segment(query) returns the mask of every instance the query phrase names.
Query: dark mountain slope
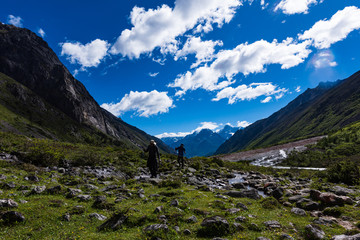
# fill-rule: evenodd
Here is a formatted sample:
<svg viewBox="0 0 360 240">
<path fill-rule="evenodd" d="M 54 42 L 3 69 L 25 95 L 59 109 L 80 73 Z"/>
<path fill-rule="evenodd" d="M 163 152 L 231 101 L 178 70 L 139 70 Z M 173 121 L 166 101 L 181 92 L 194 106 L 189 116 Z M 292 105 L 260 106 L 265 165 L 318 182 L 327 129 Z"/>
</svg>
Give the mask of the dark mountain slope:
<svg viewBox="0 0 360 240">
<path fill-rule="evenodd" d="M 121 142 L 126 145 L 131 146 L 130 141 L 126 140 L 119 141 L 114 138 L 107 135 L 95 128 L 77 122 L 56 108 L 52 106 L 39 96 L 26 87 L 5 75 L 0 72 L 0 131 L 7 132 L 13 132 L 18 134 L 40 138 L 46 138 L 71 142 L 83 142 L 95 144 L 106 143 L 120 144 Z"/>
<path fill-rule="evenodd" d="M 204 129 L 199 132 L 195 132 L 192 134 L 188 135 L 173 145 L 175 147 L 179 146 L 181 143 L 185 145 L 186 153 L 186 157 L 202 156 L 206 156 L 210 155 L 215 152 L 218 147 L 222 143 L 223 143 L 225 139 L 224 139 L 218 134 L 214 132 L 209 129 Z"/>
<path fill-rule="evenodd" d="M 238 131 L 227 141 L 219 147 L 215 154 L 229 153 L 248 148 L 262 147 L 298 138 L 302 138 L 315 135 L 319 135 L 330 131 L 335 130 L 360 119 L 360 72 L 357 72 L 347 79 L 331 83 L 322 83 L 316 88 L 307 90 L 290 103 L 285 107 L 267 118 L 258 121 L 246 128 Z"/>
<path fill-rule="evenodd" d="M 0 23 L 0 72 L 10 77 L 25 86 L 48 103 L 78 123 L 91 128 L 95 128 L 105 134 L 123 141 L 129 141 L 135 146 L 146 146 L 149 140 L 155 138 L 142 131 L 125 123 L 100 107 L 80 82 L 75 79 L 61 62 L 45 41 L 29 30 Z M 158 139 L 156 139 L 160 148 L 168 152 L 169 148 Z"/>
</svg>

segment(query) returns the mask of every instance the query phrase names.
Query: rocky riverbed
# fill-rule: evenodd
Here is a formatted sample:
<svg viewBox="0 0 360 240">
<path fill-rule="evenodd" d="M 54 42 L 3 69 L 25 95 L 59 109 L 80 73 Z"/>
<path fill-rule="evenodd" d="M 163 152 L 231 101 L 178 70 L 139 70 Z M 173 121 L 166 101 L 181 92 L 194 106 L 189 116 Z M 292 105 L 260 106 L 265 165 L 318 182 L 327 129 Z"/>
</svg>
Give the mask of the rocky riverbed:
<svg viewBox="0 0 360 240">
<path fill-rule="evenodd" d="M 246 151 L 227 154 L 218 157 L 221 159 L 228 161 L 251 161 L 251 164 L 257 166 L 274 167 L 282 162 L 282 160 L 286 158 L 288 154 L 289 154 L 293 151 L 301 152 L 307 149 L 306 145 L 314 144 L 318 142 L 318 141 L 327 136 L 319 136 L 311 138 L 288 143 L 260 149 Z"/>
</svg>

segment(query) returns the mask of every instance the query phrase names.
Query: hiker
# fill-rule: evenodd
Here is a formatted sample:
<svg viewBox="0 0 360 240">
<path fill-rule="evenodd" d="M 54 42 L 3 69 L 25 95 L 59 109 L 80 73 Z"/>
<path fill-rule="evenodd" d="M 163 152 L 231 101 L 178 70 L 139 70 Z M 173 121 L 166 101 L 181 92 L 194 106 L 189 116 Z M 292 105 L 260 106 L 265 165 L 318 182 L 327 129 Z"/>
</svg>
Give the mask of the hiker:
<svg viewBox="0 0 360 240">
<path fill-rule="evenodd" d="M 178 159 L 179 167 L 183 168 L 184 166 L 184 157 L 185 151 L 184 144 L 182 144 L 178 147 L 174 149 L 177 151 L 178 151 Z"/>
<path fill-rule="evenodd" d="M 151 178 L 155 178 L 157 177 L 158 163 L 157 158 L 160 162 L 160 156 L 158 148 L 154 140 L 152 140 L 151 139 L 150 144 L 147 148 L 148 149 L 144 149 L 145 152 L 149 152 L 149 156 L 147 162 L 147 166 L 149 169 L 151 174 Z"/>
</svg>

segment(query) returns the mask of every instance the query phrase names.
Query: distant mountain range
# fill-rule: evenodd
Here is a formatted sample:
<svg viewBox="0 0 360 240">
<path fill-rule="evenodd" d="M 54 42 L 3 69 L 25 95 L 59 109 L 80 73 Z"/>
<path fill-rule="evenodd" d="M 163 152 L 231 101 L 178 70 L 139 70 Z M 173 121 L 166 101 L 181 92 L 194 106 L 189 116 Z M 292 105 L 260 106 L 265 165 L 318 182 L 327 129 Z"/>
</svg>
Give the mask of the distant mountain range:
<svg viewBox="0 0 360 240">
<path fill-rule="evenodd" d="M 358 72 L 344 80 L 334 82 L 320 83 L 319 86 L 313 89 L 308 89 L 283 108 L 269 117 L 258 121 L 245 128 L 238 131 L 218 148 L 215 154 L 221 154 L 234 152 L 246 149 L 258 148 L 272 145 L 301 138 L 325 134 L 332 131 L 335 131 L 353 122 L 360 120 L 360 72 Z"/>
<path fill-rule="evenodd" d="M 213 154 L 217 150 L 219 146 L 234 134 L 239 128 L 237 127 L 233 127 L 229 125 L 225 125 L 225 127 L 218 131 L 213 131 L 209 129 L 202 129 L 201 131 L 195 132 L 184 137 L 169 137 L 161 138 L 161 140 L 173 149 L 177 147 L 181 144 L 184 144 L 186 151 L 186 157 L 190 158 L 196 156 L 209 156 Z"/>
<path fill-rule="evenodd" d="M 137 148 L 147 146 L 151 139 L 155 139 L 162 151 L 172 152 L 161 140 L 149 135 L 137 128 L 126 123 L 100 107 L 82 84 L 72 76 L 45 41 L 30 30 L 0 23 L 0 130 L 13 132 L 30 136 L 74 142 L 101 143 L 107 143 L 111 142 Z"/>
</svg>

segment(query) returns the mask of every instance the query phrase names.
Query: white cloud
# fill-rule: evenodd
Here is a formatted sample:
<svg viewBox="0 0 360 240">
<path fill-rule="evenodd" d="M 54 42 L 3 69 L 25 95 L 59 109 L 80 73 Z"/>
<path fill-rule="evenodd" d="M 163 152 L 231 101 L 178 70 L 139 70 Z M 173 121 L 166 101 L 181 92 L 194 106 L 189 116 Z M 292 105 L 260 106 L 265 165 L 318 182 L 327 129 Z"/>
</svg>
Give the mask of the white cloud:
<svg viewBox="0 0 360 240">
<path fill-rule="evenodd" d="M 172 137 L 184 137 L 192 133 L 190 132 L 184 132 L 172 133 L 168 133 L 167 132 L 160 134 L 154 136 L 161 139 L 161 138 Z"/>
<path fill-rule="evenodd" d="M 354 6 L 350 6 L 340 10 L 332 16 L 330 20 L 321 20 L 314 24 L 312 28 L 299 35 L 299 39 L 302 40 L 311 39 L 315 47 L 320 49 L 329 48 L 332 44 L 342 40 L 346 38 L 349 33 L 355 30 L 360 28 L 360 9 Z"/>
<path fill-rule="evenodd" d="M 327 50 L 323 51 L 322 51 L 316 54 L 311 58 L 310 63 L 317 69 L 329 67 L 333 67 L 337 66 L 337 64 L 334 60 L 335 58 L 331 51 Z"/>
<path fill-rule="evenodd" d="M 241 128 L 245 128 L 250 125 L 253 124 L 246 121 L 238 121 L 237 123 L 237 127 Z"/>
<path fill-rule="evenodd" d="M 187 73 L 178 76 L 173 83 L 172 83 L 167 86 L 181 89 L 176 95 L 183 95 L 186 91 L 201 88 L 212 91 L 222 89 L 228 86 L 234 82 L 232 78 L 239 73 L 243 73 L 245 75 L 252 73 L 265 72 L 266 70 L 265 66 L 269 64 L 280 64 L 282 69 L 287 69 L 296 66 L 301 63 L 307 58 L 311 51 L 308 48 L 311 41 L 306 41 L 298 43 L 291 38 L 289 38 L 280 43 L 275 40 L 271 43 L 264 40 L 257 41 L 251 44 L 246 43 L 238 45 L 237 47 L 231 50 L 223 50 L 218 53 L 214 62 L 209 66 L 203 66 L 198 68 L 193 72 L 188 71 Z M 227 78 L 221 82 L 218 81 L 222 78 Z"/>
<path fill-rule="evenodd" d="M 275 7 L 274 11 L 281 10 L 285 14 L 291 15 L 294 14 L 302 13 L 307 14 L 309 9 L 309 6 L 313 4 L 317 4 L 319 1 L 321 4 L 322 0 L 318 1 L 319 0 L 281 0 L 277 6 Z"/>
<path fill-rule="evenodd" d="M 132 28 L 123 31 L 111 49 L 111 54 L 121 54 L 130 58 L 138 58 L 142 54 L 151 52 L 158 47 L 167 52 L 170 48 L 170 52 L 176 48 L 177 38 L 193 28 L 195 32 L 207 32 L 212 30 L 212 25 L 217 24 L 220 28 L 224 23 L 228 23 L 233 17 L 237 8 L 241 5 L 241 0 L 177 0 L 173 9 L 165 4 L 158 8 L 145 10 L 144 8 L 134 7 L 131 12 L 130 17 Z"/>
<path fill-rule="evenodd" d="M 184 137 L 188 135 L 192 134 L 196 132 L 199 132 L 204 129 L 209 129 L 215 132 L 219 132 L 224 124 L 223 124 L 219 124 L 214 122 L 202 122 L 201 121 L 200 126 L 193 130 L 188 132 L 168 133 L 167 132 L 160 134 L 159 134 L 155 136 L 159 138 L 172 137 Z M 238 121 L 236 125 L 240 128 L 244 128 L 252 124 L 246 121 Z M 233 127 L 233 125 L 229 123 L 227 123 L 224 125 L 229 125 L 229 126 Z"/>
<path fill-rule="evenodd" d="M 279 94 L 283 93 L 287 91 L 286 89 L 281 89 L 271 83 L 253 83 L 248 86 L 244 84 L 237 87 L 236 88 L 228 87 L 224 89 L 217 93 L 216 98 L 212 99 L 214 101 L 219 101 L 219 100 L 227 98 L 229 104 L 232 104 L 238 101 L 250 100 L 255 99 L 261 96 L 268 96 L 268 97 L 275 94 Z"/>
<path fill-rule="evenodd" d="M 156 77 L 159 73 L 160 72 L 152 73 L 150 71 L 149 76 L 152 77 Z"/>
<path fill-rule="evenodd" d="M 264 98 L 266 99 L 261 100 L 261 103 L 267 103 L 271 101 L 272 99 L 273 98 L 269 96 L 269 97 Z"/>
<path fill-rule="evenodd" d="M 199 132 L 204 129 L 209 129 L 214 131 L 215 130 L 220 126 L 223 124 L 219 124 L 212 122 L 201 122 L 199 127 L 189 132 L 168 133 L 166 132 L 155 136 L 159 138 L 172 137 L 184 137 L 188 135 L 192 134 L 196 132 Z"/>
<path fill-rule="evenodd" d="M 163 66 L 164 64 L 165 66 L 165 63 L 166 59 L 159 59 L 161 58 L 158 59 L 152 58 L 152 62 L 153 61 Z"/>
<path fill-rule="evenodd" d="M 208 129 L 213 130 L 217 129 L 220 126 L 216 123 L 212 122 L 203 122 L 199 123 L 202 124 L 192 132 L 199 132 L 204 129 Z"/>
<path fill-rule="evenodd" d="M 106 41 L 97 39 L 91 42 L 84 45 L 78 42 L 73 43 L 71 42 L 62 43 L 60 44 L 62 48 L 61 54 L 62 56 L 66 55 L 68 60 L 72 63 L 76 63 L 81 64 L 82 68 L 89 67 L 97 67 L 100 63 L 102 59 L 106 56 L 110 44 Z"/>
<path fill-rule="evenodd" d="M 155 90 L 150 92 L 146 92 L 130 91 L 130 93 L 125 95 L 120 102 L 116 103 L 105 103 L 100 106 L 113 114 L 118 116 L 125 112 L 131 111 L 135 111 L 140 116 L 147 117 L 161 113 L 165 113 L 169 111 L 169 108 L 174 107 L 172 98 L 168 97 L 167 92 L 159 92 Z"/>
<path fill-rule="evenodd" d="M 38 33 L 41 37 L 44 37 L 46 35 L 45 31 L 41 28 L 39 28 Z"/>
<path fill-rule="evenodd" d="M 297 86 L 295 90 L 296 92 L 300 92 L 301 91 L 301 87 L 299 86 Z"/>
<path fill-rule="evenodd" d="M 13 25 L 17 27 L 23 27 L 22 21 L 24 20 L 19 16 L 15 17 L 17 16 L 12 15 L 8 15 L 7 22 L 9 24 Z"/>
<path fill-rule="evenodd" d="M 197 60 L 191 67 L 192 68 L 196 67 L 201 64 L 201 63 L 210 61 L 213 59 L 216 45 L 217 46 L 221 46 L 223 45 L 222 41 L 214 41 L 210 40 L 206 41 L 202 41 L 200 37 L 195 37 L 193 36 L 188 38 L 182 49 L 177 51 L 174 58 L 176 62 L 179 58 L 184 58 L 188 55 L 191 54 L 195 54 L 195 56 Z"/>
<path fill-rule="evenodd" d="M 275 97 L 276 100 L 280 99 L 284 96 L 284 92 L 282 92 L 277 95 Z"/>
</svg>

